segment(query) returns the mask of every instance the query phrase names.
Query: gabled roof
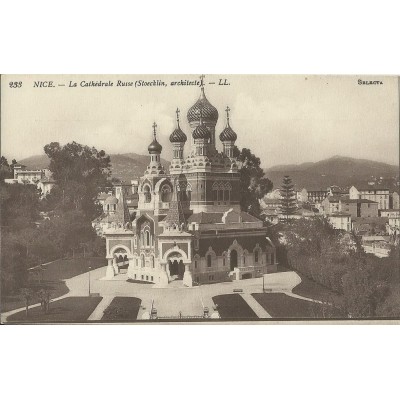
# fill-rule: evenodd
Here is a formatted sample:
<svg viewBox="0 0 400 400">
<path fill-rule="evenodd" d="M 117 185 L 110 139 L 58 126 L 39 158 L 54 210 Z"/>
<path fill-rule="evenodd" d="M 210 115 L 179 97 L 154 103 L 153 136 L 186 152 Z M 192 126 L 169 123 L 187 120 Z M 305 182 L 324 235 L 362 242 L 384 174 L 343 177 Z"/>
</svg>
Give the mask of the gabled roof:
<svg viewBox="0 0 400 400">
<path fill-rule="evenodd" d="M 170 201 L 170 206 L 164 221 L 167 225 L 179 227 L 186 223 L 186 221 L 181 202 L 179 201 Z"/>
<path fill-rule="evenodd" d="M 195 222 L 200 224 L 221 223 L 222 219 L 223 213 L 213 213 L 199 212 L 201 213 L 196 213 L 191 215 L 188 219 L 188 223 L 189 223 Z"/>
</svg>

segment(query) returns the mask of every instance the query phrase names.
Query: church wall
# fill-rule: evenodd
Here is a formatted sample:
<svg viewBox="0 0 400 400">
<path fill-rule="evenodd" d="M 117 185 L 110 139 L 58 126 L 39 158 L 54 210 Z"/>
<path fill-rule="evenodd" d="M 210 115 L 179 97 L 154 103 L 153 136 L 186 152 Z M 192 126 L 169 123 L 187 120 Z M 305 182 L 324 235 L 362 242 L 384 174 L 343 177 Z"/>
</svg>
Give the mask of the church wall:
<svg viewBox="0 0 400 400">
<path fill-rule="evenodd" d="M 165 254 L 167 251 L 175 246 L 176 245 L 172 242 L 173 243 L 161 243 L 162 254 Z M 188 252 L 189 247 L 188 243 L 181 243 L 179 242 L 178 244 L 181 250 L 185 252 L 188 256 L 190 259 L 190 255 Z"/>
<path fill-rule="evenodd" d="M 107 238 L 106 240 L 107 248 L 107 254 L 109 254 L 110 250 L 117 245 L 122 245 L 128 248 L 132 255 L 133 249 L 133 240 L 131 239 L 122 239 L 124 238 L 118 239 L 119 238 L 111 239 Z"/>
</svg>

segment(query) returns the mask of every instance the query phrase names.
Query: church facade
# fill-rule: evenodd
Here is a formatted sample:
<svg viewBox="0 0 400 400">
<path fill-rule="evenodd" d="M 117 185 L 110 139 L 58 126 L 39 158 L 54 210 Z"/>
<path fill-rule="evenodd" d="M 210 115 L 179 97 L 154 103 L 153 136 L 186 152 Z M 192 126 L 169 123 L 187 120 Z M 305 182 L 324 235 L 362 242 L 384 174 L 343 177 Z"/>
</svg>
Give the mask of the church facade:
<svg viewBox="0 0 400 400">
<path fill-rule="evenodd" d="M 256 277 L 276 270 L 275 247 L 268 237 L 262 221 L 240 209 L 240 177 L 233 151 L 237 136 L 230 124 L 229 108 L 226 109 L 226 128 L 218 135 L 223 147 L 222 153 L 216 149 L 216 125 L 219 116 L 218 110 L 207 100 L 202 82 L 200 97 L 186 114 L 191 129 L 190 149 L 184 157 L 184 151 L 188 144 L 188 136 L 181 130 L 178 109 L 176 129 L 170 135 L 173 158 L 169 170 L 165 170 L 160 160 L 162 147 L 157 140 L 156 123 L 153 124 L 153 141 L 148 147 L 149 165 L 130 193 L 123 185 L 116 187 L 115 194 L 106 198 L 103 203 L 104 215 L 101 220 L 102 234 L 106 238 L 107 266 L 106 279 L 113 279 L 116 274 L 127 273 L 127 279 L 152 282 L 160 286 L 166 286 L 175 281 L 181 281 L 185 286 Z M 126 199 L 133 191 L 138 195 L 137 208 L 134 213 L 127 207 Z"/>
</svg>

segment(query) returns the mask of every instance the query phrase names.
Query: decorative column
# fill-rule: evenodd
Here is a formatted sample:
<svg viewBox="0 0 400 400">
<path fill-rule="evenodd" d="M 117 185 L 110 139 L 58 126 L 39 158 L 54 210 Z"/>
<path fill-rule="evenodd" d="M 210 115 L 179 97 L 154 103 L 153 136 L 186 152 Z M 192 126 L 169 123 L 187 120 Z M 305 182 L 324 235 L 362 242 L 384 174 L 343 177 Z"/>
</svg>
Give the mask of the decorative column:
<svg viewBox="0 0 400 400">
<path fill-rule="evenodd" d="M 159 277 L 160 277 L 160 282 L 156 284 L 158 285 L 161 286 L 168 286 L 169 281 L 169 277 L 167 273 L 166 264 L 161 264 L 160 262 L 161 269 Z"/>
<path fill-rule="evenodd" d="M 183 284 L 188 287 L 192 287 L 193 285 L 192 272 L 191 274 L 190 268 L 190 264 L 185 264 L 185 270 L 183 278 Z"/>
<path fill-rule="evenodd" d="M 113 265 L 113 260 L 114 259 L 110 258 L 108 259 L 108 263 L 106 271 L 106 278 L 108 279 L 112 279 L 115 275 L 115 271 Z"/>
<path fill-rule="evenodd" d="M 118 267 L 116 258 L 113 258 L 113 263 L 114 273 L 116 276 L 119 272 L 119 268 Z"/>
<path fill-rule="evenodd" d="M 135 266 L 134 263 L 134 259 L 132 258 L 133 259 L 129 259 L 129 264 L 127 273 L 128 277 L 129 278 L 134 279 L 134 271 L 133 271 Z"/>
</svg>

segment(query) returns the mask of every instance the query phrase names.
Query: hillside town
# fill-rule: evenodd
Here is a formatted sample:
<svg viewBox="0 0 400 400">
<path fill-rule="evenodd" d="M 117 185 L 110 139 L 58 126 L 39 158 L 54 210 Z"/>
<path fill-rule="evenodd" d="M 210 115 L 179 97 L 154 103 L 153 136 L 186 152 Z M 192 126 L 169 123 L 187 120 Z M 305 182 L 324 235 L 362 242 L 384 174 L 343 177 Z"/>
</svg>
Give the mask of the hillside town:
<svg viewBox="0 0 400 400">
<path fill-rule="evenodd" d="M 262 219 L 268 224 L 275 225 L 287 219 L 310 219 L 318 217 L 326 218 L 334 229 L 355 233 L 361 239 L 365 251 L 380 257 L 385 257 L 389 254 L 390 245 L 399 242 L 400 224 L 399 192 L 390 190 L 380 186 L 366 185 L 358 188 L 354 186 L 344 189 L 334 186 L 323 189 L 313 188 L 312 182 L 309 187 L 293 191 L 296 207 L 288 216 L 282 212 L 282 197 L 280 188 L 274 189 L 260 200 L 261 214 Z M 114 198 L 116 193 L 125 192 L 124 201 L 130 214 L 134 214 L 138 211 L 139 199 L 138 187 L 140 180 L 134 179 L 130 182 L 119 182 L 113 184 L 113 188 L 106 192 L 101 192 L 98 197 L 98 202 L 104 207 Z M 104 229 L 112 219 L 106 212 L 92 224 L 101 237 L 104 233 Z"/>
</svg>

